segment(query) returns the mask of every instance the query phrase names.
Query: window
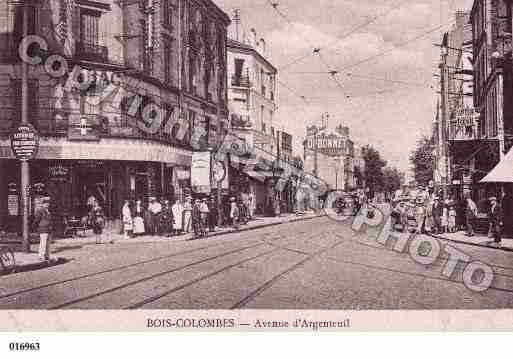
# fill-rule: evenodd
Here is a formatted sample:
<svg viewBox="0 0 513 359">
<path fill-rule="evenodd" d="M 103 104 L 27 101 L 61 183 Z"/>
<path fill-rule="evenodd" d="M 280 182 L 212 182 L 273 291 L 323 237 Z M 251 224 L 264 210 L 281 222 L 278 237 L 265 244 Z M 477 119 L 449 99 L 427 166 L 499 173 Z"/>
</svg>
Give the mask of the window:
<svg viewBox="0 0 513 359">
<path fill-rule="evenodd" d="M 275 134 L 275 130 L 273 126 L 271 126 L 271 134 L 274 138 Z"/>
<path fill-rule="evenodd" d="M 266 125 L 263 121 L 262 123 L 262 132 L 265 133 L 266 133 Z"/>
<path fill-rule="evenodd" d="M 99 13 L 88 11 L 81 9 L 81 15 L 80 19 L 81 23 L 81 42 L 86 45 L 99 46 L 99 17 L 100 19 Z"/>
<path fill-rule="evenodd" d="M 174 5 L 173 5 L 171 0 L 162 0 L 163 23 L 164 26 L 170 29 L 173 25 L 173 15 Z"/>
<path fill-rule="evenodd" d="M 15 36 L 19 39 L 21 39 L 23 32 L 23 6 L 14 6 L 14 30 Z M 27 6 L 28 20 L 28 35 L 32 35 L 36 34 L 36 20 L 37 14 L 35 6 Z"/>
<path fill-rule="evenodd" d="M 173 58 L 173 46 L 172 48 L 173 43 L 171 39 L 166 39 L 164 43 L 164 70 L 165 80 L 168 84 L 172 84 L 173 82 L 173 62 L 172 64 Z"/>
</svg>

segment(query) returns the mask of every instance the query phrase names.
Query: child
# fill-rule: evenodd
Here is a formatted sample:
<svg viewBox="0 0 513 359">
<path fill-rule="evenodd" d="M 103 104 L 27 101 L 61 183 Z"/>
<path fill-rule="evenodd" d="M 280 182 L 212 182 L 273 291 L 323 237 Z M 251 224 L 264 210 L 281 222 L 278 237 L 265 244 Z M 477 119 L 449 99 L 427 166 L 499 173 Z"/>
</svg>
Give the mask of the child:
<svg viewBox="0 0 513 359">
<path fill-rule="evenodd" d="M 448 214 L 449 216 L 449 232 L 452 233 L 456 232 L 456 212 L 454 206 L 451 206 Z"/>
</svg>

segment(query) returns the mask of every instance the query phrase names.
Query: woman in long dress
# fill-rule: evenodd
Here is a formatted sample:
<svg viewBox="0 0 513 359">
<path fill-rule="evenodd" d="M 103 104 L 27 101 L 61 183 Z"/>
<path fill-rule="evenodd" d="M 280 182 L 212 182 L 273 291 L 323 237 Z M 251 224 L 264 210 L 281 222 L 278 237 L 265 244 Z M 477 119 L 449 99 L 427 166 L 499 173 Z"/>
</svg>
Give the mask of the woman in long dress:
<svg viewBox="0 0 513 359">
<path fill-rule="evenodd" d="M 184 209 L 182 204 L 180 200 L 176 198 L 175 202 L 172 207 L 173 217 L 174 221 L 173 224 L 173 228 L 175 232 L 175 234 L 179 234 L 182 232 L 183 226 L 182 228 L 183 222 L 183 213 Z"/>
<path fill-rule="evenodd" d="M 145 210 L 142 204 L 142 200 L 137 200 L 134 211 L 134 223 L 133 228 L 134 226 L 133 232 L 135 236 L 140 235 L 145 233 L 145 226 L 144 222 Z"/>
<path fill-rule="evenodd" d="M 183 212 L 183 232 L 188 233 L 190 233 L 192 229 L 192 208 L 193 210 L 192 203 L 192 197 L 187 197 L 184 205 Z"/>
<path fill-rule="evenodd" d="M 125 239 L 129 239 L 130 234 L 133 230 L 133 221 L 130 206 L 129 200 L 125 200 L 124 205 L 122 209 L 122 217 L 123 225 L 124 237 Z"/>
</svg>

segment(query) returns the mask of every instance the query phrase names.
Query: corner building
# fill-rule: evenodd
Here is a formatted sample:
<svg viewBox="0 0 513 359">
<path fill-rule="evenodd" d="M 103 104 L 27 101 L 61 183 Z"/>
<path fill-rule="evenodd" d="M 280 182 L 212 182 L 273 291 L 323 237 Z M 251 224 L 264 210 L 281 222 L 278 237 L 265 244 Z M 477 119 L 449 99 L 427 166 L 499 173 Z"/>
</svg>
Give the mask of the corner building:
<svg viewBox="0 0 513 359">
<path fill-rule="evenodd" d="M 30 211 L 34 212 L 38 192 L 47 192 L 52 198 L 51 209 L 60 224 L 65 217 L 80 217 L 85 214 L 87 198 L 92 195 L 98 199 L 109 218 L 119 218 L 124 198 L 146 200 L 150 196 L 176 198 L 190 192 L 190 170 L 193 151 L 216 147 L 227 130 L 228 116 L 226 96 L 226 30 L 230 20 L 211 0 L 163 0 L 117 1 L 61 0 L 37 1 L 28 1 L 28 31 L 45 39 L 48 44 L 48 52 L 29 48 L 29 54 L 39 54 L 43 60 L 54 54 L 64 56 L 69 71 L 62 76 L 49 75 L 42 65 L 29 66 L 29 121 L 41 135 L 39 151 L 35 159 L 30 161 L 31 192 Z M 18 48 L 22 35 L 23 9 L 14 2 L 4 1 L 0 7 L 0 227 L 15 231 L 21 213 L 19 204 L 20 166 L 10 150 L 9 134 L 21 120 L 21 64 Z M 79 86 L 70 86 L 74 79 Z"/>
</svg>

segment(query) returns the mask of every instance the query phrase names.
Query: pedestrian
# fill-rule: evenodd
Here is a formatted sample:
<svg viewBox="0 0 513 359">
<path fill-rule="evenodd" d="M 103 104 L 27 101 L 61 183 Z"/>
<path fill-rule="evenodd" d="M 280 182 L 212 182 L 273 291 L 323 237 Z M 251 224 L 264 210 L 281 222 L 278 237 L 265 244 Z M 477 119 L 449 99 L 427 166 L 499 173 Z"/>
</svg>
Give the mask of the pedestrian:
<svg viewBox="0 0 513 359">
<path fill-rule="evenodd" d="M 52 230 L 52 219 L 51 214 L 49 210 L 50 202 L 50 197 L 44 197 L 42 200 L 42 205 L 36 211 L 33 223 L 34 228 L 36 229 L 39 234 L 40 241 L 39 246 L 39 257 L 41 261 L 50 261 L 50 237 Z"/>
<path fill-rule="evenodd" d="M 230 212 L 229 216 L 230 220 L 230 224 L 235 228 L 238 228 L 239 213 L 239 209 L 235 197 L 231 197 L 230 200 Z"/>
<path fill-rule="evenodd" d="M 200 238 L 203 234 L 202 226 L 201 213 L 200 200 L 196 199 L 194 202 L 192 209 L 192 224 L 195 236 L 195 238 Z"/>
<path fill-rule="evenodd" d="M 492 197 L 488 200 L 490 200 L 490 208 L 488 213 L 490 224 L 490 230 L 493 236 L 495 244 L 499 247 L 501 247 L 503 220 L 503 212 L 501 207 L 498 203 L 496 197 Z"/>
<path fill-rule="evenodd" d="M 448 220 L 449 202 L 447 199 L 443 204 L 442 208 L 441 225 L 441 229 L 443 233 L 447 232 L 448 230 Z"/>
<path fill-rule="evenodd" d="M 89 193 L 89 195 L 87 199 L 86 206 L 87 204 L 87 211 L 89 214 L 92 210 L 94 206 L 97 201 L 97 200 L 93 194 L 91 193 Z"/>
<path fill-rule="evenodd" d="M 146 231 L 144 220 L 145 214 L 145 210 L 141 200 L 139 199 L 138 199 L 135 206 L 134 210 L 133 227 L 133 232 L 134 236 L 143 235 Z"/>
<path fill-rule="evenodd" d="M 469 236 L 473 236 L 474 234 L 473 223 L 475 219 L 477 216 L 477 211 L 478 213 L 477 207 L 474 201 L 471 199 L 470 194 L 467 194 L 466 201 L 465 213 L 466 221 L 466 228 L 467 230 L 466 235 Z"/>
<path fill-rule="evenodd" d="M 151 235 L 156 235 L 160 234 L 160 219 L 162 210 L 162 206 L 160 202 L 158 201 L 157 201 L 156 197 L 150 197 L 149 201 L 150 201 L 148 208 L 149 216 L 149 231 Z"/>
<path fill-rule="evenodd" d="M 256 205 L 255 200 L 255 198 L 253 192 L 250 192 L 248 196 L 249 208 L 249 219 L 251 220 L 254 218 Z"/>
<path fill-rule="evenodd" d="M 209 226 L 209 220 L 210 210 L 207 203 L 207 199 L 203 198 L 201 201 L 200 206 L 200 212 L 202 228 L 205 233 L 206 231 L 206 230 Z"/>
<path fill-rule="evenodd" d="M 425 211 L 424 202 L 422 198 L 423 197 L 418 197 L 416 201 L 415 213 L 415 217 L 417 226 L 416 231 L 419 234 L 424 232 L 424 228 L 423 228 L 425 217 Z"/>
<path fill-rule="evenodd" d="M 130 236 L 130 235 L 133 231 L 133 220 L 131 212 L 130 204 L 129 200 L 125 200 L 124 203 L 122 210 L 122 217 L 124 238 L 129 240 Z"/>
<path fill-rule="evenodd" d="M 214 232 L 217 224 L 218 218 L 217 207 L 216 202 L 213 197 L 210 197 L 208 202 L 209 212 L 209 216 L 208 220 L 209 230 L 210 232 Z"/>
<path fill-rule="evenodd" d="M 440 202 L 440 200 L 438 196 L 437 195 L 434 199 L 432 207 L 433 226 L 432 233 L 435 234 L 441 234 L 442 232 L 442 226 L 441 219 L 443 212 L 443 206 Z"/>
<path fill-rule="evenodd" d="M 103 210 L 97 201 L 96 201 L 94 205 L 90 215 L 93 232 L 95 234 L 96 244 L 101 244 L 103 240 L 103 232 L 105 225 L 105 218 Z M 114 243 L 114 239 L 111 239 L 110 244 Z"/>
<path fill-rule="evenodd" d="M 173 226 L 174 234 L 178 235 L 182 233 L 183 227 L 183 213 L 184 209 L 182 203 L 180 199 L 176 199 L 172 207 L 173 219 Z"/>
<path fill-rule="evenodd" d="M 192 212 L 193 208 L 192 197 L 188 196 L 185 201 L 183 208 L 183 232 L 186 233 L 190 233 L 192 229 Z"/>
<path fill-rule="evenodd" d="M 160 228 L 161 234 L 167 237 L 171 237 L 171 235 L 173 231 L 173 213 L 171 205 L 169 200 L 165 200 L 164 202 L 164 206 L 163 206 L 160 218 Z"/>
<path fill-rule="evenodd" d="M 452 233 L 456 232 L 456 220 L 457 214 L 455 209 L 454 206 L 450 206 L 450 208 L 448 214 L 448 222 L 449 232 Z"/>
</svg>

